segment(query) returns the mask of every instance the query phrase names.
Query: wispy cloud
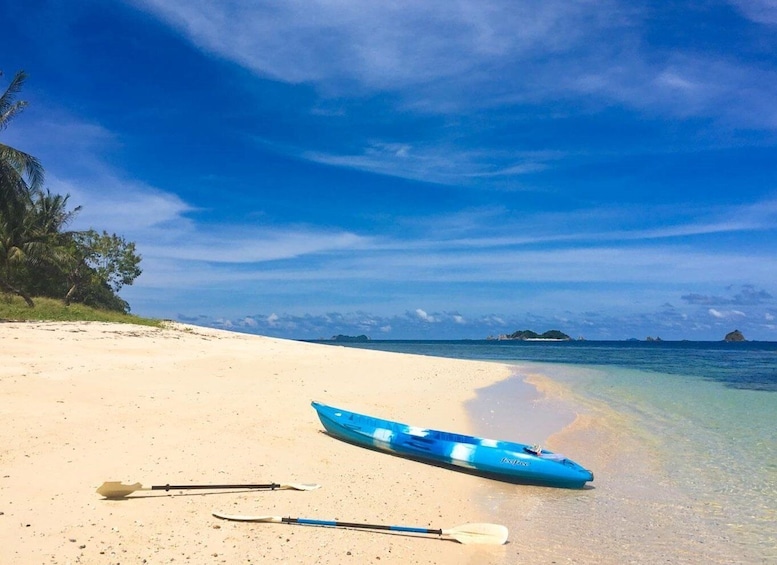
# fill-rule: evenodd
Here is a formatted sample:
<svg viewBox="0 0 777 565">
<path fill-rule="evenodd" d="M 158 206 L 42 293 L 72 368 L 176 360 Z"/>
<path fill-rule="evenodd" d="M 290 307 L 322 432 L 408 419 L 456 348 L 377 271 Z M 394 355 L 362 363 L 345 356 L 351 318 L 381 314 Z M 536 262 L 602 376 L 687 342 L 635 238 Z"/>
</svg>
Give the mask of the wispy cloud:
<svg viewBox="0 0 777 565">
<path fill-rule="evenodd" d="M 746 317 L 746 314 L 744 312 L 736 310 L 722 311 L 712 308 L 711 307 L 708 311 L 711 316 L 718 319 L 728 319 L 736 317 Z"/>
<path fill-rule="evenodd" d="M 691 294 L 680 297 L 689 304 L 706 305 L 757 305 L 771 303 L 775 302 L 774 297 L 766 290 L 749 285 L 745 285 L 736 293 L 730 296 Z"/>
<path fill-rule="evenodd" d="M 413 218 L 396 217 L 397 230 L 384 233 L 288 224 L 282 225 L 199 223 L 196 218 L 201 211 L 173 193 L 122 176 L 123 172 L 112 169 L 102 157 L 103 142 L 117 137 L 100 127 L 68 118 L 68 126 L 79 133 L 79 165 L 75 170 L 64 166 L 49 177 L 49 184 L 55 192 L 71 194 L 71 203 L 85 205 L 74 228 L 107 227 L 137 242 L 148 274 L 137 284 L 160 285 L 165 281 L 189 287 L 238 281 L 287 280 L 302 287 L 314 281 L 339 280 L 501 282 L 516 281 L 584 283 L 600 282 L 617 283 L 726 280 L 727 273 L 734 271 L 755 283 L 763 283 L 777 268 L 772 253 L 753 248 L 745 259 L 737 250 L 712 252 L 694 248 L 692 237 L 720 233 L 773 230 L 777 216 L 777 201 L 769 200 L 736 207 L 640 207 L 639 212 L 624 205 L 554 212 L 527 213 L 498 206 Z M 66 147 L 50 147 L 38 140 L 44 157 L 64 163 Z M 400 145 L 385 149 L 401 160 L 412 154 L 412 148 Z M 530 159 L 554 158 L 542 153 L 525 155 Z M 45 133 L 53 131 L 42 126 L 35 131 Z M 187 272 L 186 280 L 179 280 L 182 269 Z M 243 266 L 230 270 L 229 265 Z"/>
<path fill-rule="evenodd" d="M 471 149 L 462 149 L 454 145 L 414 145 L 410 143 L 394 143 L 373 141 L 358 154 L 334 154 L 317 151 L 304 151 L 299 154 L 304 159 L 319 163 L 408 179 L 450 185 L 471 185 L 478 179 L 487 177 L 516 178 L 547 170 L 549 162 L 560 159 L 560 152 L 529 152 L 475 151 Z"/>
<path fill-rule="evenodd" d="M 195 209 L 175 194 L 151 187 L 139 181 L 121 178 L 113 174 L 102 171 L 93 175 L 85 175 L 70 179 L 65 179 L 49 174 L 48 184 L 56 193 L 71 195 L 70 203 L 84 206 L 74 222 L 73 229 L 108 229 L 145 242 L 149 242 L 160 239 L 169 240 L 172 233 L 177 230 L 186 231 L 194 229 L 194 222 L 186 216 Z"/>
<path fill-rule="evenodd" d="M 152 257 L 211 263 L 248 264 L 294 258 L 312 254 L 333 252 L 339 250 L 352 250 L 366 247 L 367 239 L 351 233 L 339 231 L 331 232 L 308 228 L 292 230 L 287 228 L 282 230 L 250 226 L 231 225 L 220 228 L 214 234 L 203 229 L 196 233 L 188 233 L 182 236 L 183 241 L 171 242 L 167 245 L 156 245 L 149 243 L 143 249 Z"/>
<path fill-rule="evenodd" d="M 735 6 L 747 17 L 752 20 L 759 23 L 771 25 L 777 25 L 777 3 L 773 0 L 728 0 Z"/>
<path fill-rule="evenodd" d="M 729 126 L 772 129 L 777 128 L 777 89 L 774 85 L 777 74 L 746 62 L 720 56 L 716 58 L 700 53 L 672 53 L 660 66 L 650 67 L 638 60 L 633 64 L 614 73 L 610 72 L 591 90 L 630 106 L 681 117 L 710 117 L 722 120 Z"/>
<path fill-rule="evenodd" d="M 384 3 L 300 1 L 265 4 L 195 2 L 179 0 L 136 0 L 136 4 L 165 20 L 202 49 L 246 66 L 259 74 L 284 82 L 316 84 L 321 93 L 339 97 L 353 93 L 396 92 L 406 106 L 424 112 L 449 112 L 486 105 L 514 106 L 589 94 L 595 106 L 615 102 L 637 109 L 683 116 L 717 117 L 750 128 L 777 128 L 776 89 L 773 73 L 727 56 L 674 48 L 663 50 L 647 43 L 645 31 L 650 14 L 627 2 L 574 3 L 559 1 L 536 3 L 495 0 L 451 4 L 445 1 Z M 735 2 L 746 17 L 771 24 L 776 10 L 770 1 Z"/>
<path fill-rule="evenodd" d="M 476 76 L 483 71 L 483 64 L 495 65 L 505 59 L 514 59 L 538 50 L 564 51 L 585 42 L 586 34 L 606 26 L 614 3 L 601 1 L 593 11 L 577 4 L 553 0 L 523 10 L 520 4 L 503 0 L 454 4 L 441 0 L 419 3 L 406 0 L 392 3 L 332 2 L 292 0 L 281 3 L 263 4 L 194 2 L 177 0 L 137 0 L 136 4 L 152 11 L 177 28 L 202 48 L 239 62 L 256 71 L 287 82 L 312 82 L 335 88 L 337 83 L 347 83 L 375 90 L 395 90 L 472 73 Z M 582 21 L 594 28 L 589 32 L 570 24 Z"/>
</svg>

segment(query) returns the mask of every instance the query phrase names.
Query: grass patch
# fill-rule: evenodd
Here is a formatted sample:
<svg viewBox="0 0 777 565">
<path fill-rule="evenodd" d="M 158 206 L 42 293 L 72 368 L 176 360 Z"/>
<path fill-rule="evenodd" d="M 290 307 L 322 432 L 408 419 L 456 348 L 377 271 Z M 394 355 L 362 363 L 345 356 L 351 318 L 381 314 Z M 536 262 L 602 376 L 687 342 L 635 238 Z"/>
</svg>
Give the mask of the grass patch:
<svg viewBox="0 0 777 565">
<path fill-rule="evenodd" d="M 33 299 L 35 303 L 35 308 L 29 308 L 22 298 L 11 294 L 0 293 L 0 320 L 27 321 L 92 321 L 136 324 L 161 328 L 162 320 L 147 318 L 111 311 L 102 310 L 79 304 L 72 304 L 66 307 L 61 300 L 39 297 Z"/>
</svg>

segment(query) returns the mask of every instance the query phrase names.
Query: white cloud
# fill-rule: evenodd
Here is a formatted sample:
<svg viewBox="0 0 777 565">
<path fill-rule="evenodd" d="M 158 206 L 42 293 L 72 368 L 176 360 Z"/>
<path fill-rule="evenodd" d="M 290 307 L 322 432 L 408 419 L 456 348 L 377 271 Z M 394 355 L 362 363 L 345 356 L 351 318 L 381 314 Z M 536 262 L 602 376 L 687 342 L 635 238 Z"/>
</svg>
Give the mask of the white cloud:
<svg viewBox="0 0 777 565">
<path fill-rule="evenodd" d="M 415 313 L 418 318 L 426 322 L 430 323 L 434 323 L 437 321 L 435 317 L 434 316 L 430 316 L 427 312 L 420 308 L 415 310 Z"/>
<path fill-rule="evenodd" d="M 710 315 L 716 318 L 721 319 L 725 319 L 735 317 L 746 317 L 746 314 L 744 312 L 736 310 L 724 311 L 720 311 L 711 307 L 708 311 Z"/>
<path fill-rule="evenodd" d="M 83 229 L 91 227 L 99 230 L 109 226 L 111 231 L 122 234 L 132 239 L 147 240 L 155 240 L 173 230 L 186 231 L 194 229 L 194 223 L 185 215 L 195 210 L 175 194 L 156 189 L 141 182 L 121 179 L 114 175 L 105 175 L 97 177 L 83 177 L 77 180 L 62 179 L 50 174 L 47 183 L 55 193 L 71 195 L 69 203 L 81 205 L 82 209 L 75 220 L 74 229 Z M 100 187 L 96 191 L 90 187 Z"/>
<path fill-rule="evenodd" d="M 733 4 L 747 17 L 752 20 L 764 24 L 777 24 L 777 0 L 728 0 Z"/>
<path fill-rule="evenodd" d="M 683 318 L 680 312 L 672 308 L 661 307 L 655 310 L 620 311 L 589 313 L 567 311 L 563 321 L 552 315 L 547 315 L 537 311 L 511 315 L 498 324 L 494 324 L 494 316 L 474 316 L 466 326 L 456 323 L 455 317 L 443 314 L 435 324 L 419 324 L 417 316 L 389 314 L 384 316 L 374 315 L 369 317 L 374 324 L 367 329 L 359 322 L 365 314 L 361 312 L 293 315 L 281 314 L 272 324 L 262 323 L 267 318 L 257 315 L 250 316 L 260 322 L 257 327 L 249 327 L 240 321 L 212 320 L 206 316 L 198 316 L 199 323 L 221 327 L 240 328 L 256 333 L 306 339 L 313 339 L 336 334 L 354 335 L 364 333 L 370 337 L 418 339 L 433 332 L 437 339 L 483 339 L 490 335 L 509 333 L 518 329 L 533 328 L 537 330 L 558 329 L 576 337 L 581 335 L 587 339 L 621 339 L 655 334 L 658 329 L 663 339 L 719 339 L 723 338 L 718 321 L 711 323 L 699 311 L 691 311 L 689 318 Z M 752 339 L 774 339 L 775 325 L 758 322 L 749 323 L 746 319 L 739 319 L 736 326 Z"/>
<path fill-rule="evenodd" d="M 311 254 L 362 247 L 367 240 L 356 235 L 346 232 L 330 232 L 311 229 L 265 229 L 253 226 L 229 225 L 212 232 L 198 229 L 195 233 L 187 232 L 179 234 L 180 241 L 171 241 L 171 236 L 162 246 L 147 242 L 143 247 L 145 253 L 152 257 L 189 261 L 219 263 L 248 263 L 293 258 Z"/>
<path fill-rule="evenodd" d="M 584 45 L 588 35 L 611 25 L 614 3 L 603 0 L 592 11 L 565 1 L 549 0 L 526 9 L 515 2 L 503 0 L 451 3 L 445 0 L 378 2 L 329 2 L 321 0 L 289 0 L 273 3 L 222 2 L 215 4 L 206 0 L 136 0 L 136 4 L 151 11 L 180 31 L 201 48 L 240 63 L 262 74 L 291 83 L 309 82 L 324 83 L 330 87 L 339 82 L 361 85 L 371 89 L 393 89 L 427 84 L 431 81 L 466 75 L 477 77 L 485 69 L 504 60 L 516 60 L 537 50 L 560 52 Z"/>
<path fill-rule="evenodd" d="M 304 159 L 323 164 L 360 170 L 403 178 L 455 185 L 471 185 L 479 179 L 502 179 L 506 181 L 549 170 L 552 162 L 560 160 L 565 155 L 557 151 L 537 151 L 533 152 L 498 150 L 479 151 L 462 148 L 439 140 L 435 145 L 401 144 L 372 140 L 357 153 L 345 154 L 336 154 L 319 151 L 297 151 L 287 146 L 284 151 L 293 153 Z M 521 188 L 513 184 L 510 189 Z"/>
<path fill-rule="evenodd" d="M 494 0 L 452 3 L 445 0 L 381 2 L 289 0 L 274 3 L 212 2 L 205 0 L 135 0 L 136 4 L 164 20 L 201 49 L 236 62 L 262 76 L 290 83 L 310 83 L 336 98 L 379 91 L 399 92 L 406 107 L 433 113 L 460 113 L 462 107 L 507 106 L 596 95 L 600 104 L 615 101 L 632 107 L 679 116 L 716 116 L 754 128 L 777 128 L 775 76 L 736 59 L 676 48 L 664 51 L 642 39 L 648 32 L 650 13 L 631 3 L 603 0 L 594 3 L 547 0 L 541 3 Z M 735 3 L 752 20 L 771 23 L 777 20 L 777 11 L 772 0 L 743 0 Z"/>
<path fill-rule="evenodd" d="M 47 116 L 36 118 L 25 130 L 24 145 L 46 165 L 46 185 L 53 193 L 70 195 L 69 205 L 82 207 L 74 222 L 72 229 L 107 229 L 135 241 L 157 240 L 171 231 L 188 231 L 194 229 L 194 224 L 186 215 L 196 210 L 174 193 L 157 188 L 129 177 L 110 165 L 106 153 L 120 147 L 118 137 L 100 125 L 74 117 L 60 109 L 52 109 L 44 106 L 34 116 Z M 9 143 L 16 143 L 17 139 L 8 135 Z"/>
<path fill-rule="evenodd" d="M 146 274 L 140 284 L 158 283 L 169 274 L 170 281 L 179 276 L 182 261 L 204 263 L 241 263 L 262 262 L 366 246 L 368 239 L 343 230 L 296 226 L 269 228 L 256 224 L 202 225 L 193 219 L 195 214 L 207 211 L 197 209 L 176 194 L 125 176 L 123 172 L 111 166 L 103 154 L 108 146 L 114 147 L 119 145 L 115 135 L 101 126 L 80 120 L 61 111 L 49 111 L 56 118 L 40 119 L 33 123 L 25 140 L 33 148 L 29 150 L 47 164 L 46 186 L 56 194 L 70 195 L 69 205 L 82 207 L 70 229 L 106 229 L 136 243 Z M 191 270 L 191 284 L 214 273 L 203 268 Z M 8 136 L 8 142 L 16 143 L 19 139 Z M 245 274 L 235 273 L 237 279 Z"/>
</svg>

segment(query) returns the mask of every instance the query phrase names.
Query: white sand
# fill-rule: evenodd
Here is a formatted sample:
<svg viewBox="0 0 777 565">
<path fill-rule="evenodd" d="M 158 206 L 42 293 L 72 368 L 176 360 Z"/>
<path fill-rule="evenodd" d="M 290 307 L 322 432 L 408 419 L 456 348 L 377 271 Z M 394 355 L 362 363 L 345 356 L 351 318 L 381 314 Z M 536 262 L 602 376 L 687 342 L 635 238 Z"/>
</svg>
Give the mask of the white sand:
<svg viewBox="0 0 777 565">
<path fill-rule="evenodd" d="M 266 338 L 180 325 L 165 329 L 96 323 L 0 323 L 0 564 L 267 563 L 500 563 L 516 550 L 514 536 L 506 546 L 475 546 L 400 534 L 278 524 L 253 524 L 221 521 L 211 516 L 212 510 L 243 514 L 276 515 L 447 529 L 468 522 L 494 522 L 475 501 L 485 495 L 492 482 L 352 446 L 325 435 L 311 404 L 312 400 L 416 425 L 462 432 L 473 431 L 463 404 L 479 389 L 509 377 L 511 368 L 497 364 L 403 355 Z M 323 488 L 310 492 L 223 492 L 179 491 L 173 496 L 160 492 L 140 492 L 124 500 L 103 500 L 94 490 L 106 479 L 151 485 L 221 483 L 316 482 Z"/>
</svg>

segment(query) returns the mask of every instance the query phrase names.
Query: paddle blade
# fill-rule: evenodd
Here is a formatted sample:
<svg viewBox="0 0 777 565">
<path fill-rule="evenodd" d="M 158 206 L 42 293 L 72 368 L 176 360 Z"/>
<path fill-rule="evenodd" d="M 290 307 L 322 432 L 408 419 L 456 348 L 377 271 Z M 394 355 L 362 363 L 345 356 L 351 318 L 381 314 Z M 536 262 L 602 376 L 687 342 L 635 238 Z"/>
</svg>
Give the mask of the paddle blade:
<svg viewBox="0 0 777 565">
<path fill-rule="evenodd" d="M 308 491 L 318 489 L 322 485 L 310 483 L 290 483 L 288 484 L 281 484 L 279 488 L 282 489 L 289 489 L 303 491 Z"/>
<path fill-rule="evenodd" d="M 260 516 L 238 515 L 232 515 L 214 511 L 212 512 L 213 516 L 226 520 L 250 522 L 265 522 L 282 523 L 282 517 L 278 516 Z"/>
<path fill-rule="evenodd" d="M 118 481 L 109 481 L 104 483 L 95 491 L 99 494 L 106 498 L 122 498 L 139 490 L 144 490 L 140 482 L 130 485 L 125 485 Z"/>
<path fill-rule="evenodd" d="M 507 542 L 508 534 L 508 530 L 504 525 L 485 523 L 471 523 L 448 529 L 442 530 L 442 536 L 453 539 L 463 544 L 482 544 L 501 545 Z"/>
</svg>

